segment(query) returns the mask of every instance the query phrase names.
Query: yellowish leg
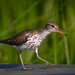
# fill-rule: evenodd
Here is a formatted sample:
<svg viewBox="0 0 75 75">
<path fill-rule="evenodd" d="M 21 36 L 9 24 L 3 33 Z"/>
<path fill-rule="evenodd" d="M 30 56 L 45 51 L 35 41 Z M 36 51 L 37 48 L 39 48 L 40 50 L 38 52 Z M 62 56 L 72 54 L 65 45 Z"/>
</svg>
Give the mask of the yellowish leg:
<svg viewBox="0 0 75 75">
<path fill-rule="evenodd" d="M 52 66 L 56 64 L 51 64 L 51 63 L 39 57 L 38 52 L 38 48 L 35 49 L 35 50 L 37 58 L 41 60 L 47 64 L 45 65 L 52 65 Z"/>
<path fill-rule="evenodd" d="M 21 52 L 22 52 L 21 50 L 19 55 L 22 66 L 23 70 L 31 70 L 33 68 L 28 68 L 24 67 L 24 65 L 22 59 Z"/>
</svg>

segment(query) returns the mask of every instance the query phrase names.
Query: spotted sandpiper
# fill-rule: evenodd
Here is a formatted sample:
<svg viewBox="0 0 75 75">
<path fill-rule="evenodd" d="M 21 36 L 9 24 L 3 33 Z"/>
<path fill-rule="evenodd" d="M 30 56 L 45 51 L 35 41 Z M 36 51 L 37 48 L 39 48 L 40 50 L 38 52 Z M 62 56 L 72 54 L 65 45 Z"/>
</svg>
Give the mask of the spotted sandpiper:
<svg viewBox="0 0 75 75">
<path fill-rule="evenodd" d="M 20 50 L 20 54 L 19 55 L 22 66 L 22 67 L 25 71 L 27 69 L 31 69 L 33 68 L 28 68 L 24 67 L 24 65 L 22 59 L 21 53 L 22 51 L 31 50 L 35 50 L 36 55 L 38 59 L 42 60 L 44 62 L 48 65 L 54 65 L 49 62 L 39 57 L 38 52 L 38 48 L 47 35 L 53 32 L 57 32 L 65 35 L 66 37 L 67 35 L 59 29 L 57 24 L 52 22 L 48 22 L 43 29 L 33 29 L 25 30 L 12 37 L 11 38 L 0 41 L 0 43 L 8 44 L 9 45 L 19 50 Z"/>
</svg>

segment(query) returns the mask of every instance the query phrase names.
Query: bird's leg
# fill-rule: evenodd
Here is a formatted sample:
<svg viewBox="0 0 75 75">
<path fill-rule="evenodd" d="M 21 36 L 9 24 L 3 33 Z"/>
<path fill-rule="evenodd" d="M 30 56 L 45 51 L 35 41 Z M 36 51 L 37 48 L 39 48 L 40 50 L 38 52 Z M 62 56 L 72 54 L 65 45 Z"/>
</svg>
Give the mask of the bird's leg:
<svg viewBox="0 0 75 75">
<path fill-rule="evenodd" d="M 19 55 L 22 66 L 23 70 L 28 70 L 33 68 L 28 68 L 24 67 L 24 65 L 22 59 L 21 52 L 22 52 L 21 50 Z"/>
<path fill-rule="evenodd" d="M 47 64 L 45 65 L 55 65 L 53 64 L 52 64 L 49 62 L 39 57 L 38 52 L 38 48 L 35 49 L 35 50 L 37 58 L 41 60 Z"/>
</svg>

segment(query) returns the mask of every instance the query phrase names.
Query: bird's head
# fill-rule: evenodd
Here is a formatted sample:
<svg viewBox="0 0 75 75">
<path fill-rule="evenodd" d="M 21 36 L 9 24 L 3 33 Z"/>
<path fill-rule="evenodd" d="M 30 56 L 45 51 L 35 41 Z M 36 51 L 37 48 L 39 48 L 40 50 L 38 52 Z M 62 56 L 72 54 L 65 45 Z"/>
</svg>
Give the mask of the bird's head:
<svg viewBox="0 0 75 75">
<path fill-rule="evenodd" d="M 66 34 L 60 30 L 57 24 L 52 22 L 50 22 L 45 25 L 45 29 L 46 29 L 50 32 L 57 32 L 62 34 L 66 36 L 68 35 Z"/>
</svg>

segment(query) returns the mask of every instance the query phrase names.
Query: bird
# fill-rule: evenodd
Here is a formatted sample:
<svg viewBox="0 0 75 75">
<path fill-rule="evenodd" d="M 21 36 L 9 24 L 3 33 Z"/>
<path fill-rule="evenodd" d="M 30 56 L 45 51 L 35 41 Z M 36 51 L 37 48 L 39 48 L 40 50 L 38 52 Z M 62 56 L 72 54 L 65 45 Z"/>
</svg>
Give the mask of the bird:
<svg viewBox="0 0 75 75">
<path fill-rule="evenodd" d="M 10 46 L 15 48 L 20 51 L 19 56 L 21 63 L 23 71 L 24 70 L 28 70 L 33 68 L 29 67 L 31 68 L 28 68 L 24 66 L 21 53 L 22 53 L 22 51 L 34 50 L 36 54 L 36 57 L 40 60 L 46 63 L 46 65 L 55 65 L 51 63 L 46 60 L 42 59 L 38 54 L 38 48 L 41 44 L 44 39 L 45 39 L 47 35 L 53 32 L 57 32 L 62 34 L 66 36 L 68 35 L 66 34 L 59 29 L 58 25 L 54 22 L 49 22 L 45 25 L 46 26 L 41 29 L 31 29 L 25 30 L 8 39 L 1 40 L 0 43 L 7 44 Z"/>
</svg>

